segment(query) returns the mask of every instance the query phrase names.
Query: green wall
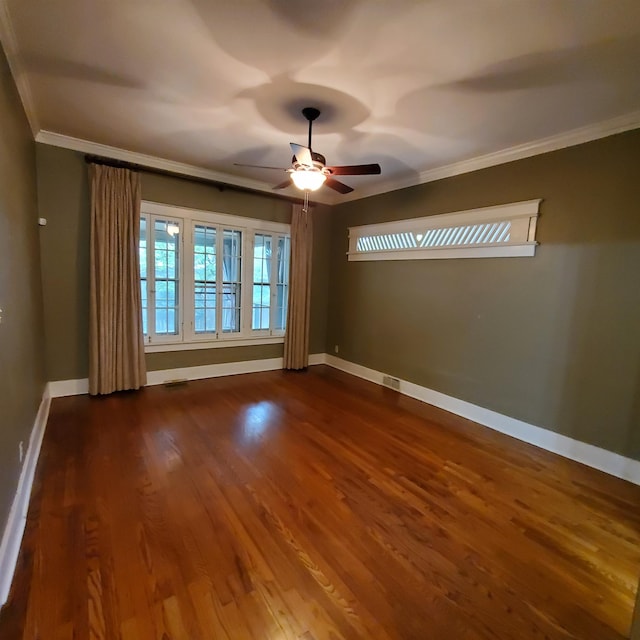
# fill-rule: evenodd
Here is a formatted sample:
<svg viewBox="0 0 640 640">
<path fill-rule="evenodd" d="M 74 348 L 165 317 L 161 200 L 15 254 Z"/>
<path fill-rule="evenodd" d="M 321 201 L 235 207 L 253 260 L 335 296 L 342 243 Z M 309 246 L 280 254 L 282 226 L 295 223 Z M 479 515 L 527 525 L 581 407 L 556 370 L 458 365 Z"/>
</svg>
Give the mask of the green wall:
<svg viewBox="0 0 640 640">
<path fill-rule="evenodd" d="M 82 153 L 37 143 L 38 195 L 40 215 L 48 220 L 41 237 L 41 251 L 44 268 L 42 275 L 45 311 L 47 372 L 49 381 L 86 378 L 88 374 L 88 319 L 90 202 L 87 169 Z M 281 199 L 229 189 L 222 190 L 214 186 L 173 177 L 142 173 L 142 199 L 162 203 L 281 222 L 290 222 L 291 204 Z M 319 206 L 314 209 L 314 260 L 313 265 L 310 349 L 312 353 L 323 351 L 326 340 L 326 321 L 330 220 L 328 207 Z M 282 355 L 283 345 L 257 345 L 245 347 L 217 348 L 202 350 L 153 353 L 147 354 L 147 367 L 151 370 L 277 357 Z"/>
<path fill-rule="evenodd" d="M 330 311 L 326 350 L 330 354 L 338 344 L 340 357 L 603 448 L 640 460 L 640 130 L 586 144 L 342 205 L 333 210 Z M 374 262 L 347 262 L 347 226 L 437 214 L 542 197 L 537 237 L 540 243 L 535 258 L 458 259 Z"/>
<path fill-rule="evenodd" d="M 4 54 L 0 48 L 0 190 L 0 307 L 3 311 L 0 326 L 0 532 L 4 531 L 11 504 L 16 491 L 20 472 L 19 453 L 19 442 L 23 441 L 25 454 L 45 385 L 42 331 L 42 300 L 37 218 L 35 145 Z"/>
<path fill-rule="evenodd" d="M 597 446 L 640 459 L 640 205 L 640 130 L 567 149 L 333 207 L 318 207 L 314 213 L 314 257 L 312 303 L 311 352 L 333 352 L 338 344 L 340 357 Z M 39 211 L 49 222 L 41 237 L 45 310 L 47 374 L 50 380 L 84 378 L 87 374 L 87 339 L 89 199 L 86 167 L 81 153 L 38 144 L 37 149 Z M 448 212 L 542 197 L 538 231 L 539 246 L 535 257 L 349 263 L 346 258 L 348 226 Z M 289 220 L 290 205 L 284 201 L 164 176 L 143 174 L 143 198 L 153 201 L 280 221 Z M 149 370 L 281 356 L 282 345 L 258 346 L 147 354 Z"/>
</svg>

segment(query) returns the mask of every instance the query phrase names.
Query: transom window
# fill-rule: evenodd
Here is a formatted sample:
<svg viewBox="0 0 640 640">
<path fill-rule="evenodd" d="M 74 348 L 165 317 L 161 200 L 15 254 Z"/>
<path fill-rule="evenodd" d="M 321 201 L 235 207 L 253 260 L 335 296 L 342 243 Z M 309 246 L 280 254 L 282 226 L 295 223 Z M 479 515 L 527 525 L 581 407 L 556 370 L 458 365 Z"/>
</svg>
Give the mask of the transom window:
<svg viewBox="0 0 640 640">
<path fill-rule="evenodd" d="M 540 199 L 439 215 L 354 227 L 349 228 L 349 261 L 466 258 L 501 257 L 530 257 L 535 255 L 536 240 L 535 235 Z"/>
<path fill-rule="evenodd" d="M 233 344 L 282 341 L 286 325 L 289 281 L 290 225 L 143 202 L 141 207 L 140 230 L 140 282 L 142 298 L 142 322 L 147 351 L 202 348 Z"/>
</svg>

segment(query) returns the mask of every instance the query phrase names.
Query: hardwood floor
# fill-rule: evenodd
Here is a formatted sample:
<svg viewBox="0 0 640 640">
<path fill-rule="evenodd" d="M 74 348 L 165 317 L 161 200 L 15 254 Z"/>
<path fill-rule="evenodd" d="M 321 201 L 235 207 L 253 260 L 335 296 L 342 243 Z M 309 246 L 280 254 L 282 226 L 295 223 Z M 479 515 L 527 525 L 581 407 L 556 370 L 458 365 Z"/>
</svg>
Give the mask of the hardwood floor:
<svg viewBox="0 0 640 640">
<path fill-rule="evenodd" d="M 486 638 L 615 639 L 628 635 L 640 566 L 640 488 L 326 367 L 314 367 L 306 373 L 271 372 L 215 379 L 98 399 L 75 397 L 54 400 L 43 447 L 23 545 L 10 600 L 0 616 L 0 639 L 208 639 L 312 640 L 348 638 L 447 640 Z"/>
</svg>

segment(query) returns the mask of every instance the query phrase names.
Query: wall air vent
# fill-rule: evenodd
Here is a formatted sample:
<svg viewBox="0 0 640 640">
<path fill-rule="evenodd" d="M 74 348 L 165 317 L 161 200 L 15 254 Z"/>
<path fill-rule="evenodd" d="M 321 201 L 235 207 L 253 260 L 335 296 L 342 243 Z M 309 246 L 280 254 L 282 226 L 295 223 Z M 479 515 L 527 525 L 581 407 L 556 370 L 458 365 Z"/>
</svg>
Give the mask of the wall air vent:
<svg viewBox="0 0 640 640">
<path fill-rule="evenodd" d="M 383 385 L 390 388 L 395 390 L 399 390 L 400 388 L 400 379 L 385 375 L 384 377 L 383 375 Z"/>
<path fill-rule="evenodd" d="M 459 212 L 350 228 L 348 260 L 353 261 L 425 259 L 534 256 L 536 244 L 535 235 L 540 199 Z"/>
</svg>

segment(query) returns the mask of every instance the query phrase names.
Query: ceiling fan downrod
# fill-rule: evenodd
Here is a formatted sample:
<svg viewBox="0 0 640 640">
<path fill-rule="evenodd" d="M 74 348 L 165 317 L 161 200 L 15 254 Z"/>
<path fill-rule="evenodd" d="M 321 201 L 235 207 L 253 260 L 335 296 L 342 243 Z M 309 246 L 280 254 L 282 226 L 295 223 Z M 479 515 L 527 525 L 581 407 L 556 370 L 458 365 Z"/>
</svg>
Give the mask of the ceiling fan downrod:
<svg viewBox="0 0 640 640">
<path fill-rule="evenodd" d="M 302 113 L 309 123 L 308 132 L 308 147 L 311 151 L 312 127 L 313 121 L 317 119 L 321 113 L 319 109 L 312 107 L 306 107 L 302 109 Z"/>
</svg>

